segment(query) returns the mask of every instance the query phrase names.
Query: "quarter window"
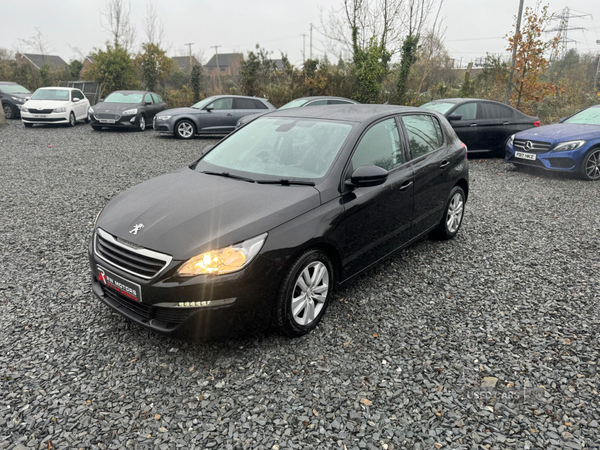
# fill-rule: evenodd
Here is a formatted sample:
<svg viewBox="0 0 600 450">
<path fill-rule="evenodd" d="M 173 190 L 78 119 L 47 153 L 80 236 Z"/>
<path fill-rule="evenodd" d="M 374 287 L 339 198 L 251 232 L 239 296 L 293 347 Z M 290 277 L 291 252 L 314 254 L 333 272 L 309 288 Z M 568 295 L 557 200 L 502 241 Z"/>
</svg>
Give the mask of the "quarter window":
<svg viewBox="0 0 600 450">
<path fill-rule="evenodd" d="M 366 165 L 375 165 L 383 168 L 389 171 L 405 162 L 404 156 L 400 142 L 396 121 L 394 118 L 385 120 L 374 125 L 365 133 L 357 147 L 352 159 L 352 163 L 353 169 Z"/>
<path fill-rule="evenodd" d="M 233 109 L 232 107 L 233 99 L 231 98 L 221 98 L 216 100 L 209 106 L 215 110 L 228 110 Z"/>
<path fill-rule="evenodd" d="M 268 109 L 268 108 L 264 103 L 259 100 L 253 100 L 255 107 L 255 109 Z"/>
<path fill-rule="evenodd" d="M 409 115 L 401 117 L 408 136 L 413 159 L 415 159 L 434 151 L 443 146 L 443 136 L 439 122 L 434 118 L 428 115 Z"/>
</svg>

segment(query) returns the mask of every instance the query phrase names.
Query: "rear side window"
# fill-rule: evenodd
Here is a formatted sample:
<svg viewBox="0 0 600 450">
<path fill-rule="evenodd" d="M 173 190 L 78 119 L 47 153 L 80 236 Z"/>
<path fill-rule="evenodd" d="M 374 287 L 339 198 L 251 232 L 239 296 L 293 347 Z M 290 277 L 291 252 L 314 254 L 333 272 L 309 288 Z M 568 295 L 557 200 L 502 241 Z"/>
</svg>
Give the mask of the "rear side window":
<svg viewBox="0 0 600 450">
<path fill-rule="evenodd" d="M 221 98 L 216 100 L 210 105 L 207 107 L 211 107 L 215 110 L 228 110 L 233 109 L 232 107 L 233 99 L 231 98 Z"/>
<path fill-rule="evenodd" d="M 374 125 L 365 133 L 357 147 L 351 161 L 353 169 L 366 165 L 375 165 L 384 168 L 388 171 L 404 163 L 405 161 L 399 136 L 396 120 L 392 118 L 378 123 Z"/>
<path fill-rule="evenodd" d="M 253 100 L 255 108 L 256 109 L 268 109 L 267 105 L 266 105 L 262 102 L 259 100 Z"/>
<path fill-rule="evenodd" d="M 507 107 L 491 103 L 482 103 L 483 111 L 482 109 L 483 118 L 492 119 L 507 119 L 513 117 L 513 111 Z"/>
<path fill-rule="evenodd" d="M 236 109 L 255 109 L 255 104 L 253 99 L 237 98 L 235 98 L 233 104 L 233 108 Z"/>
<path fill-rule="evenodd" d="M 460 115 L 462 116 L 461 120 L 474 120 L 477 118 L 477 114 L 478 104 L 473 102 L 461 105 L 455 109 L 452 113 L 454 115 Z"/>
<path fill-rule="evenodd" d="M 352 104 L 354 103 L 344 100 L 334 99 L 332 100 L 328 100 L 327 104 L 329 105 L 344 104 Z"/>
<path fill-rule="evenodd" d="M 413 159 L 415 159 L 439 149 L 443 144 L 443 134 L 439 123 L 437 119 L 428 115 L 408 115 L 401 117 L 409 139 L 409 144 Z"/>
</svg>

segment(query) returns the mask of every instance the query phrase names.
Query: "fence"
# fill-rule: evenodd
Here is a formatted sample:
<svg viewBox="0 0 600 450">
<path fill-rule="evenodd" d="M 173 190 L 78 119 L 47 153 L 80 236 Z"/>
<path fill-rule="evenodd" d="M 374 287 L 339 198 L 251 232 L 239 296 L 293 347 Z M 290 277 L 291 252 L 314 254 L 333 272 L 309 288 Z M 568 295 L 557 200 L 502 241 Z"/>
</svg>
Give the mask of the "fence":
<svg viewBox="0 0 600 450">
<path fill-rule="evenodd" d="M 70 87 L 80 89 L 88 99 L 91 105 L 94 105 L 99 102 L 101 97 L 102 93 L 99 83 L 91 81 L 59 81 L 58 86 L 63 87 Z"/>
</svg>

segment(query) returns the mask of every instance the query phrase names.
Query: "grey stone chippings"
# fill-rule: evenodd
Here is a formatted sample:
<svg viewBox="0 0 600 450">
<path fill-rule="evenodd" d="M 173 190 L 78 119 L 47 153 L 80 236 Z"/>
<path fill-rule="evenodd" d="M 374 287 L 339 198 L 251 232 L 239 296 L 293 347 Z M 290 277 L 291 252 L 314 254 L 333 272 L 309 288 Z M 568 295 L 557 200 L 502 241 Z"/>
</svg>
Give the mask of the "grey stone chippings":
<svg viewBox="0 0 600 450">
<path fill-rule="evenodd" d="M 454 241 L 421 240 L 363 275 L 353 284 L 336 293 L 325 319 L 311 335 L 291 340 L 270 332 L 208 344 L 167 339 L 138 327 L 100 304 L 91 293 L 87 253 L 94 217 L 109 200 L 128 187 L 193 162 L 214 139 L 174 140 L 148 132 L 93 131 L 86 125 L 26 129 L 17 120 L 0 130 L 0 449 L 96 448 L 103 449 L 412 449 L 599 448 L 600 438 L 599 378 L 600 222 L 599 184 L 512 167 L 496 159 L 471 160 L 471 186 L 463 226 Z"/>
</svg>

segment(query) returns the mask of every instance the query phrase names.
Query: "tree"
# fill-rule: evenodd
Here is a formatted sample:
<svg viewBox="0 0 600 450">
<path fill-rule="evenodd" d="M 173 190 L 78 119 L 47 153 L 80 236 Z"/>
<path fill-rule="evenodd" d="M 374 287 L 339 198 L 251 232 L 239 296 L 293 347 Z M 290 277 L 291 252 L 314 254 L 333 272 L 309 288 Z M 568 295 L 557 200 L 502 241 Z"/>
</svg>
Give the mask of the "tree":
<svg viewBox="0 0 600 450">
<path fill-rule="evenodd" d="M 45 37 L 40 29 L 36 27 L 35 32 L 32 36 L 27 39 L 22 39 L 19 41 L 43 56 L 45 56 L 52 51 L 50 47 L 50 43 L 48 41 Z"/>
<path fill-rule="evenodd" d="M 106 50 L 98 50 L 90 54 L 95 62 L 84 72 L 84 79 L 95 81 L 99 83 L 104 94 L 120 89 L 134 89 L 138 87 L 138 81 L 134 63 L 125 49 L 119 46 L 114 46 L 107 44 Z"/>
<path fill-rule="evenodd" d="M 144 51 L 136 56 L 136 63 L 141 72 L 143 83 L 148 90 L 155 91 L 159 81 L 163 80 L 170 73 L 172 65 L 172 59 L 166 56 L 166 52 L 160 48 L 157 44 L 149 43 L 144 43 L 142 47 Z"/>
<path fill-rule="evenodd" d="M 191 76 L 191 80 L 193 95 L 194 102 L 198 102 L 200 99 L 201 92 L 203 89 L 203 80 L 202 71 L 200 66 L 194 65 L 192 68 Z"/>
<path fill-rule="evenodd" d="M 250 51 L 247 58 L 241 62 L 241 82 L 242 94 L 250 96 L 264 96 L 266 92 L 267 86 L 271 83 L 271 79 L 276 68 L 274 61 L 270 57 L 268 52 L 257 44 L 256 47 L 256 52 Z"/>
<path fill-rule="evenodd" d="M 70 80 L 75 81 L 80 79 L 80 77 L 81 71 L 83 67 L 83 63 L 81 61 L 74 59 L 69 64 L 69 68 Z"/>
<path fill-rule="evenodd" d="M 104 8 L 101 14 L 101 24 L 111 35 L 114 47 L 122 47 L 128 51 L 133 47 L 136 37 L 135 29 L 131 23 L 130 18 L 130 2 L 126 6 L 123 0 L 107 0 Z"/>
<path fill-rule="evenodd" d="M 527 7 L 524 14 L 524 20 L 525 24 L 518 33 L 514 32 L 508 37 L 509 45 L 507 50 L 511 52 L 516 49 L 516 54 L 512 71 L 513 75 L 511 84 L 515 91 L 511 98 L 511 103 L 519 110 L 523 102 L 541 102 L 544 98 L 557 92 L 558 86 L 551 81 L 544 82 L 539 77 L 545 73 L 549 66 L 549 62 L 546 58 L 547 53 L 557 55 L 560 40 L 559 36 L 545 42 L 541 37 L 551 19 L 548 13 L 548 5 L 540 9 L 540 1 L 538 0 L 535 8 Z"/>
<path fill-rule="evenodd" d="M 159 45 L 162 42 L 164 33 L 164 28 L 162 23 L 159 18 L 155 8 L 153 4 L 149 2 L 146 9 L 146 14 L 144 24 L 144 32 L 146 35 L 146 42 Z"/>
</svg>

